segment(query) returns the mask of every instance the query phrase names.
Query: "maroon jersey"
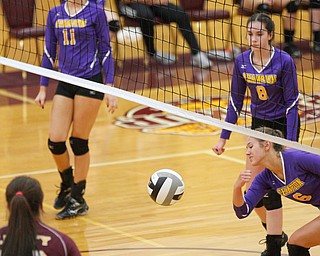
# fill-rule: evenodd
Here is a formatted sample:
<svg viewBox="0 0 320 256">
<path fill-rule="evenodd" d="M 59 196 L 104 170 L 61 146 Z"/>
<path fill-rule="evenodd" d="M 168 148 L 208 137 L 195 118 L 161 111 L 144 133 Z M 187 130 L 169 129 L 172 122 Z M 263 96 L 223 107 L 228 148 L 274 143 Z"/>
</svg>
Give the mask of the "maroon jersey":
<svg viewBox="0 0 320 256">
<path fill-rule="evenodd" d="M 33 255 L 61 256 L 79 256 L 81 255 L 75 243 L 71 238 L 64 234 L 42 223 L 38 222 L 36 226 L 37 238 L 37 246 L 39 251 L 38 255 L 36 251 Z M 2 247 L 3 241 L 5 238 L 7 231 L 7 226 L 0 228 L 0 250 Z M 1 256 L 1 250 L 0 253 Z"/>
</svg>

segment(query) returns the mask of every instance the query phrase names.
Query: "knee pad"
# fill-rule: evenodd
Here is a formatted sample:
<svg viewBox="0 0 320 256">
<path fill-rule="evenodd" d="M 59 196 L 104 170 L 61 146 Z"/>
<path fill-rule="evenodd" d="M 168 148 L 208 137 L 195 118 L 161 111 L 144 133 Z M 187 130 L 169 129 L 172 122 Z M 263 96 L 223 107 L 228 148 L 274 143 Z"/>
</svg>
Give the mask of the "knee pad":
<svg viewBox="0 0 320 256">
<path fill-rule="evenodd" d="M 257 9 L 257 12 L 266 13 L 271 13 L 271 10 L 269 5 L 267 4 L 262 3 L 264 4 L 259 4 L 256 9 Z"/>
<path fill-rule="evenodd" d="M 287 8 L 288 13 L 296 13 L 298 10 L 300 5 L 300 1 L 298 0 L 294 0 L 290 1 L 286 6 L 286 10 Z"/>
<path fill-rule="evenodd" d="M 281 196 L 274 190 L 270 190 L 265 196 L 263 199 L 263 203 L 267 210 L 275 210 L 281 208 L 282 206 Z"/>
<path fill-rule="evenodd" d="M 112 32 L 116 32 L 120 30 L 120 24 L 119 20 L 111 20 L 109 23 L 109 30 Z"/>
<path fill-rule="evenodd" d="M 300 246 L 296 245 L 292 245 L 288 243 L 287 242 L 288 253 L 289 251 L 289 256 L 310 256 L 309 248 L 307 248 Z"/>
<path fill-rule="evenodd" d="M 89 153 L 88 140 L 83 139 L 74 137 L 70 137 L 69 142 L 70 140 L 70 145 L 74 154 L 74 155 L 78 156 L 86 154 L 88 151 Z"/>
<path fill-rule="evenodd" d="M 316 9 L 320 9 L 320 0 L 310 0 L 310 8 Z"/>
<path fill-rule="evenodd" d="M 257 204 L 255 207 L 256 208 L 260 208 L 264 206 L 264 203 L 262 198 Z"/>
<path fill-rule="evenodd" d="M 67 150 L 66 146 L 65 141 L 61 142 L 54 142 L 49 139 L 48 140 L 48 147 L 51 152 L 55 155 L 59 155 L 63 154 Z"/>
</svg>

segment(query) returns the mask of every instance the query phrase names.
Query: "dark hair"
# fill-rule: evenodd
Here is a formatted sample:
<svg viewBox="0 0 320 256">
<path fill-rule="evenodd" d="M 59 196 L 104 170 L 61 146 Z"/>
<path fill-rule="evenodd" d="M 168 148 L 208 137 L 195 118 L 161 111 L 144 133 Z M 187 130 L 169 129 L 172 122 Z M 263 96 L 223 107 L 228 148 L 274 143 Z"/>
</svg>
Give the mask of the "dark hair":
<svg viewBox="0 0 320 256">
<path fill-rule="evenodd" d="M 13 179 L 8 185 L 6 189 L 6 199 L 9 210 L 9 220 L 7 233 L 2 246 L 2 256 L 7 256 L 11 255 L 20 256 L 33 256 L 33 251 L 37 250 L 36 239 L 36 235 L 35 223 L 39 220 L 42 209 L 43 193 L 40 183 L 35 179 L 25 176 L 20 176 Z"/>
<path fill-rule="evenodd" d="M 262 132 L 266 134 L 267 134 L 278 137 L 284 138 L 283 133 L 279 130 L 274 129 L 267 127 L 258 127 L 260 128 L 256 128 L 255 131 Z M 283 151 L 284 148 L 283 145 L 277 144 L 278 143 L 273 143 L 273 147 L 276 152 L 280 152 Z M 262 142 L 266 140 L 258 139 L 261 143 Z"/>
<path fill-rule="evenodd" d="M 247 29 L 249 25 L 251 22 L 257 21 L 260 22 L 265 25 L 265 29 L 266 28 L 268 33 L 272 33 L 273 35 L 273 36 L 269 42 L 270 44 L 274 37 L 275 25 L 273 21 L 269 16 L 264 13 L 255 13 L 249 18 L 247 22 L 247 27 L 246 25 Z"/>
</svg>

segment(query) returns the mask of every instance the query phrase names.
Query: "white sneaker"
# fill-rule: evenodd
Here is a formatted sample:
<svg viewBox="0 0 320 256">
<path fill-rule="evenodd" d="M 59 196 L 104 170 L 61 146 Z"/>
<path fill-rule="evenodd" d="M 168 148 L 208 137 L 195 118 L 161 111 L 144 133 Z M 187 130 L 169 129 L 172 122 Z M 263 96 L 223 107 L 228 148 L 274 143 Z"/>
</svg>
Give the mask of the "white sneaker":
<svg viewBox="0 0 320 256">
<path fill-rule="evenodd" d="M 207 68 L 211 66 L 212 66 L 212 62 L 211 62 L 206 54 L 202 52 L 198 52 L 197 54 L 192 56 L 191 61 L 191 65 L 197 67 L 203 68 Z"/>
<path fill-rule="evenodd" d="M 159 63 L 165 65 L 170 65 L 175 63 L 176 62 L 176 58 L 175 55 L 167 53 L 165 53 L 157 51 L 153 57 L 157 63 Z"/>
<path fill-rule="evenodd" d="M 231 61 L 236 58 L 240 53 L 241 55 L 241 50 L 239 47 L 233 46 L 231 47 L 229 47 L 224 50 L 211 50 L 207 52 L 209 59 L 215 59 L 220 60 Z"/>
</svg>

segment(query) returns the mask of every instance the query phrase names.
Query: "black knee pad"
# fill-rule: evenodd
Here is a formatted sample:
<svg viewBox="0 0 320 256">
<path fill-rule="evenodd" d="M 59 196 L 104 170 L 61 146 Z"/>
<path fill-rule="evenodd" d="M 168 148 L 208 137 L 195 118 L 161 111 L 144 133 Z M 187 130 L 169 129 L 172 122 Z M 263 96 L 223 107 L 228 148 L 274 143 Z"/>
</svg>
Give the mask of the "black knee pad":
<svg viewBox="0 0 320 256">
<path fill-rule="evenodd" d="M 288 13 L 295 13 L 297 12 L 299 8 L 300 2 L 299 0 L 294 0 L 290 1 L 286 6 L 286 10 L 287 8 Z"/>
<path fill-rule="evenodd" d="M 267 210 L 275 210 L 281 208 L 282 206 L 281 196 L 274 190 L 270 190 L 264 197 L 263 199 L 263 203 Z"/>
<path fill-rule="evenodd" d="M 271 13 L 271 10 L 269 5 L 264 3 L 263 4 L 259 4 L 257 7 L 257 12 L 264 13 Z"/>
<path fill-rule="evenodd" d="M 120 24 L 119 20 L 112 20 L 108 23 L 109 25 L 109 30 L 112 32 L 116 32 L 120 30 Z"/>
<path fill-rule="evenodd" d="M 320 0 L 310 0 L 310 8 L 316 9 L 320 9 Z"/>
<path fill-rule="evenodd" d="M 292 245 L 288 243 L 287 242 L 288 253 L 289 251 L 289 256 L 310 256 L 309 248 L 307 248 L 300 246 L 296 245 Z"/>
<path fill-rule="evenodd" d="M 88 140 L 83 139 L 74 137 L 70 137 L 70 139 L 69 139 L 72 150 L 74 154 L 74 155 L 78 156 L 86 154 L 88 151 L 89 153 Z"/>
<path fill-rule="evenodd" d="M 48 147 L 51 152 L 55 155 L 59 155 L 63 154 L 67 150 L 66 146 L 65 141 L 61 142 L 54 142 L 49 139 L 48 140 Z"/>
<path fill-rule="evenodd" d="M 263 199 L 261 199 L 257 204 L 255 207 L 256 208 L 260 208 L 264 206 Z"/>
</svg>

